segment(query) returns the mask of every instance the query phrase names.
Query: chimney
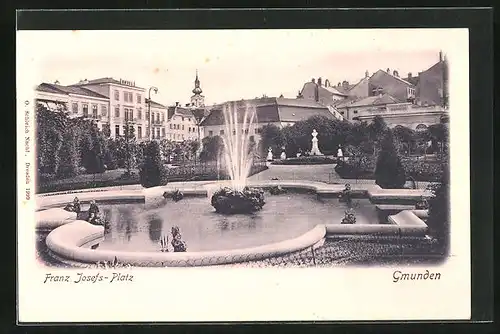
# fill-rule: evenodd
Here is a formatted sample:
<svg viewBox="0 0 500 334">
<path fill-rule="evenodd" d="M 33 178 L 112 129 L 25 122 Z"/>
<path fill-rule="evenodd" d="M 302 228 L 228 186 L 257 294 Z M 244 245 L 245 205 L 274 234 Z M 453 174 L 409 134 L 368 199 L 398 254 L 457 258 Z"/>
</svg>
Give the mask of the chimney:
<svg viewBox="0 0 500 334">
<path fill-rule="evenodd" d="M 317 83 L 318 81 L 318 85 L 321 86 L 322 86 L 322 79 L 323 78 L 319 77 Z"/>
<path fill-rule="evenodd" d="M 311 80 L 312 83 L 315 83 L 315 79 L 313 77 Z"/>
<path fill-rule="evenodd" d="M 398 77 L 399 77 L 399 74 L 397 70 L 394 70 L 393 72 L 393 76 Z"/>
<path fill-rule="evenodd" d="M 345 80 L 342 82 L 342 85 L 343 89 L 347 90 L 348 88 L 349 82 Z"/>
<path fill-rule="evenodd" d="M 318 102 L 319 102 L 319 88 L 316 84 L 315 86 L 315 101 Z"/>
<path fill-rule="evenodd" d="M 54 83 L 54 84 L 59 85 L 60 83 L 57 79 Z"/>
<path fill-rule="evenodd" d="M 386 71 L 388 73 L 390 73 L 390 69 L 388 67 Z"/>
<path fill-rule="evenodd" d="M 338 81 L 337 87 L 340 87 L 341 85 L 340 81 L 339 83 Z"/>
<path fill-rule="evenodd" d="M 330 83 L 328 79 L 326 79 L 325 82 L 325 87 L 330 87 Z"/>
<path fill-rule="evenodd" d="M 442 62 L 443 60 L 443 54 L 441 50 L 439 53 L 439 61 Z"/>
<path fill-rule="evenodd" d="M 175 106 L 178 107 L 179 106 L 179 102 L 175 102 Z"/>
<path fill-rule="evenodd" d="M 367 69 L 365 72 L 365 78 L 369 77 L 369 73 Z"/>
<path fill-rule="evenodd" d="M 408 78 L 412 78 L 412 74 L 410 71 L 408 74 Z"/>
</svg>

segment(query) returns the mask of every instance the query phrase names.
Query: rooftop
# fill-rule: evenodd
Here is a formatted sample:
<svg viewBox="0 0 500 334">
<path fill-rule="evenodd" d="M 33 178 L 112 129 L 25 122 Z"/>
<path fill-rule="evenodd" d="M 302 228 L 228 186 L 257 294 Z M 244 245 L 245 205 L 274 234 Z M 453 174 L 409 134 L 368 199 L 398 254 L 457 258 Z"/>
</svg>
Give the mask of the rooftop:
<svg viewBox="0 0 500 334">
<path fill-rule="evenodd" d="M 243 105 L 247 104 L 255 108 L 256 113 L 254 122 L 259 123 L 286 122 L 295 122 L 308 119 L 312 116 L 321 115 L 330 118 L 334 117 L 328 109 L 328 108 L 314 101 L 303 99 L 277 98 L 272 98 L 254 99 L 250 100 L 230 101 L 227 103 L 235 103 L 239 108 L 237 113 L 238 123 L 243 123 L 244 119 L 244 112 Z M 217 105 L 211 112 L 202 122 L 201 126 L 220 125 L 224 124 L 224 117 L 222 109 L 222 105 Z"/>
<path fill-rule="evenodd" d="M 125 86 L 133 87 L 141 89 L 143 89 L 144 88 L 135 85 L 135 81 L 130 81 L 121 79 L 117 79 L 110 77 L 103 77 L 105 78 L 101 78 L 88 80 L 87 79 L 81 80 L 77 83 L 70 85 L 71 86 L 78 86 L 93 85 L 108 84 L 110 83 Z"/>
<path fill-rule="evenodd" d="M 108 97 L 91 90 L 83 87 L 73 86 L 64 86 L 56 84 L 42 83 L 35 89 L 38 91 L 53 93 L 65 94 L 66 95 L 73 94 L 93 97 L 100 98 L 108 99 Z"/>
</svg>

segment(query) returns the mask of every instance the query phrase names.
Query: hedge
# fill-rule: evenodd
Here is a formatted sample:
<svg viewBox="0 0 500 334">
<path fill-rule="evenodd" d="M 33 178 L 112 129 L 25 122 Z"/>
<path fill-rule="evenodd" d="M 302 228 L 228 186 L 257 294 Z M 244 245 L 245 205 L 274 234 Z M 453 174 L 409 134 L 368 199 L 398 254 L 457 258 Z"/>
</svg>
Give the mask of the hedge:
<svg viewBox="0 0 500 334">
<path fill-rule="evenodd" d="M 401 160 L 407 176 L 411 176 L 416 181 L 439 182 L 443 171 L 442 168 L 442 162 L 438 160 L 432 160 L 430 161 L 407 158 L 402 158 Z M 364 168 L 360 170 L 354 165 L 352 161 L 344 162 L 337 164 L 335 170 L 341 178 L 350 179 L 375 179 L 374 173 L 375 167 L 374 159 L 370 159 L 364 166 Z"/>
<path fill-rule="evenodd" d="M 281 160 L 277 160 L 272 162 L 273 165 L 310 165 L 329 164 L 333 164 L 337 163 L 337 160 L 331 158 L 319 156 L 306 156 L 308 157 L 289 158 L 291 159 Z"/>
</svg>

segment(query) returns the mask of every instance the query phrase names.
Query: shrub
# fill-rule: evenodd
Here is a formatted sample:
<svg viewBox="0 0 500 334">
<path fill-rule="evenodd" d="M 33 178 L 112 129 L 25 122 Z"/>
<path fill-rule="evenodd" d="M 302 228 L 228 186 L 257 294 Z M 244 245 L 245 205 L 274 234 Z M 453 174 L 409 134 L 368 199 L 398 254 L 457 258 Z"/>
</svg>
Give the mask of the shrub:
<svg viewBox="0 0 500 334">
<path fill-rule="evenodd" d="M 139 172 L 140 180 L 141 185 L 147 188 L 157 186 L 161 184 L 162 178 L 162 173 L 163 167 L 161 163 L 160 150 L 159 144 L 155 141 L 150 141 L 144 149 L 144 161 L 141 167 Z"/>
<path fill-rule="evenodd" d="M 375 170 L 375 180 L 376 184 L 383 188 L 403 188 L 406 180 L 405 170 L 398 155 L 397 154 L 391 130 L 387 130 L 381 144 L 381 149 L 379 153 Z"/>
<path fill-rule="evenodd" d="M 443 168 L 446 172 L 442 174 L 439 184 L 433 185 L 431 189 L 434 196 L 429 201 L 429 216 L 426 222 L 429 227 L 430 233 L 437 239 L 440 246 L 440 250 L 445 253 L 449 250 L 450 218 L 449 191 L 450 193 L 449 184 L 449 179 L 448 166 L 444 166 Z"/>
</svg>

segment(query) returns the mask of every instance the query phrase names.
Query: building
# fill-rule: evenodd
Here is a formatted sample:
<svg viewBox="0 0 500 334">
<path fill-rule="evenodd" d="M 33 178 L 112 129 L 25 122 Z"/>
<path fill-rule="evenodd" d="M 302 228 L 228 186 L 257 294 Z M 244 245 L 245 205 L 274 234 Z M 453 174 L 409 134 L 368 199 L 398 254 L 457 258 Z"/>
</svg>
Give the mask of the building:
<svg viewBox="0 0 500 334">
<path fill-rule="evenodd" d="M 191 105 L 196 108 L 204 107 L 205 105 L 204 101 L 204 97 L 202 94 L 202 90 L 200 86 L 200 82 L 198 76 L 198 71 L 196 71 L 195 86 L 193 90 L 192 91 L 194 95 L 192 96 L 191 97 Z"/>
<path fill-rule="evenodd" d="M 62 86 L 57 83 L 52 84 L 48 83 L 43 83 L 35 88 L 35 97 L 38 104 L 42 104 L 50 110 L 57 111 L 66 110 L 70 117 L 84 117 L 88 119 L 92 119 L 97 121 L 98 127 L 102 130 L 102 126 L 109 124 L 109 98 L 103 94 L 81 87 Z"/>
<path fill-rule="evenodd" d="M 168 108 L 160 103 L 150 100 L 151 122 L 151 131 L 152 129 L 151 138 L 153 140 L 157 139 L 159 140 L 167 138 L 166 131 L 166 116 Z M 148 116 L 147 111 L 145 116 Z M 146 132 L 147 135 L 147 129 Z"/>
<path fill-rule="evenodd" d="M 441 51 L 439 54 L 439 61 L 428 69 L 418 74 L 417 93 L 417 104 L 425 106 L 429 106 L 438 105 L 447 108 L 448 106 L 448 63 L 446 58 Z"/>
<path fill-rule="evenodd" d="M 313 116 L 324 116 L 330 118 L 335 118 L 327 107 L 312 100 L 304 99 L 273 98 L 265 97 L 251 100 L 230 101 L 214 106 L 211 110 L 209 115 L 202 120 L 201 125 L 202 138 L 219 135 L 225 135 L 226 128 L 223 108 L 237 108 L 238 123 L 241 127 L 244 122 L 244 114 L 247 107 L 250 113 L 255 112 L 254 120 L 252 124 L 240 130 L 249 134 L 249 140 L 258 143 L 261 137 L 260 135 L 263 126 L 273 124 L 280 128 L 292 125 L 299 121 L 306 120 Z"/>
<path fill-rule="evenodd" d="M 200 136 L 198 122 L 197 118 L 194 115 L 190 106 L 182 107 L 177 101 L 176 104 L 177 105 L 168 107 L 168 112 L 166 125 L 167 131 L 167 139 L 175 141 L 194 140 L 201 140 Z"/>
<path fill-rule="evenodd" d="M 145 94 L 145 88 L 136 86 L 134 81 L 106 77 L 92 80 L 81 80 L 75 84 L 64 86 L 57 83 L 52 84 L 43 83 L 35 89 L 37 101 L 52 110 L 62 110 L 63 106 L 69 112 L 69 116 L 83 116 L 97 121 L 98 127 L 102 130 L 104 126 L 109 126 L 111 137 L 115 138 L 124 134 L 126 124 L 133 128 L 137 140 L 157 139 L 166 138 L 166 127 L 167 107 L 153 100 L 149 106 Z M 147 107 L 151 108 L 151 119 L 150 119 Z"/>
<path fill-rule="evenodd" d="M 111 133 L 114 138 L 124 134 L 124 127 L 127 123 L 134 128 L 137 139 L 140 131 L 142 140 L 142 129 L 146 129 L 145 134 L 146 139 L 149 135 L 149 122 L 146 114 L 145 92 L 144 88 L 136 86 L 134 81 L 106 77 L 92 80 L 81 80 L 77 83 L 70 86 L 84 88 L 98 93 L 109 98 L 109 108 L 110 112 L 108 118 L 108 122 L 110 126 Z"/>
</svg>

